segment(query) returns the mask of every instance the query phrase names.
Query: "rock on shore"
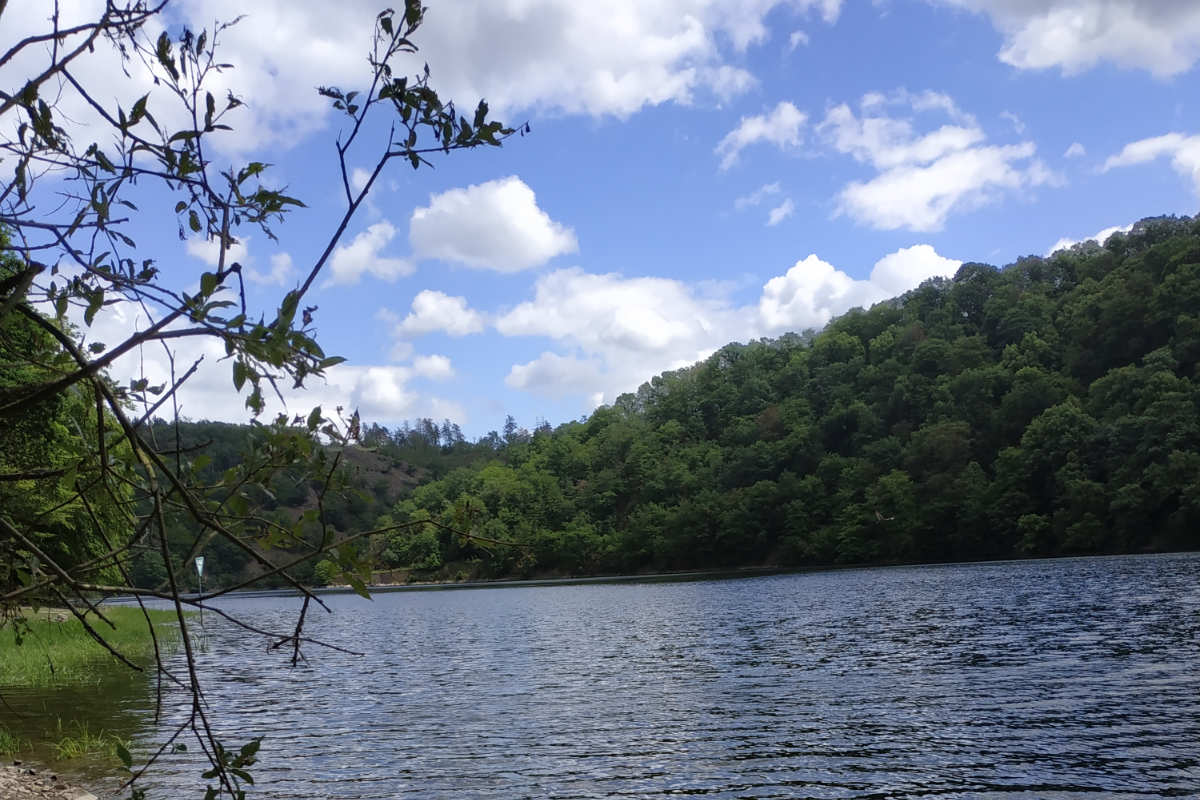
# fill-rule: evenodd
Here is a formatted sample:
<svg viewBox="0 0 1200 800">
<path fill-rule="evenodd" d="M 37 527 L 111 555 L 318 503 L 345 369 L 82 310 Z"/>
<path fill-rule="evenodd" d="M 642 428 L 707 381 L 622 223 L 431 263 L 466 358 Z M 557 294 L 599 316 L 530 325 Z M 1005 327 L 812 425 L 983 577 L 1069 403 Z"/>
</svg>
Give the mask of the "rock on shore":
<svg viewBox="0 0 1200 800">
<path fill-rule="evenodd" d="M 0 797 L 4 800 L 97 800 L 96 796 L 82 789 L 70 785 L 62 781 L 57 774 L 49 770 L 38 770 L 20 765 L 19 761 L 12 766 L 0 766 Z"/>
</svg>

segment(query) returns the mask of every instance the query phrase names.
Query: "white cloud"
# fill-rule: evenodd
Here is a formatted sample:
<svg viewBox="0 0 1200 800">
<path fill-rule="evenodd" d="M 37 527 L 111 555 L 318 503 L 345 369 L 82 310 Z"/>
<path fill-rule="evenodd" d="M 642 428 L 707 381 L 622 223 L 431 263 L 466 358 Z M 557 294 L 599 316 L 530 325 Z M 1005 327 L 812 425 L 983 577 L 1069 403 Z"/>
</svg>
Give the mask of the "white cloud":
<svg viewBox="0 0 1200 800">
<path fill-rule="evenodd" d="M 721 46 L 730 42 L 738 52 L 768 36 L 765 20 L 774 8 L 785 5 L 817 11 L 828 23 L 836 19 L 841 0 L 759 0 L 734 6 L 714 0 L 617 0 L 604 4 L 562 0 L 462 0 L 458 3 L 433 5 L 420 34 L 421 58 L 428 57 L 437 83 L 456 99 L 486 97 L 496 110 L 543 108 L 556 111 L 625 117 L 645 107 L 670 102 L 687 104 L 708 91 L 719 96 L 731 88 L 728 59 Z M 742 77 L 732 87 L 750 85 Z"/>
<path fill-rule="evenodd" d="M 218 238 L 213 237 L 208 239 L 194 238 L 187 239 L 186 250 L 189 255 L 199 259 L 211 268 L 218 265 L 221 252 L 221 246 Z M 236 261 L 244 264 L 249 261 L 248 244 L 250 236 L 243 239 L 232 242 L 225 252 L 225 263 L 227 267 Z"/>
<path fill-rule="evenodd" d="M 758 305 L 758 314 L 767 331 L 775 332 L 821 326 L 839 312 L 858 305 L 868 305 L 883 299 L 884 295 L 867 281 L 855 280 L 812 253 L 804 259 L 799 261 L 783 275 L 772 278 L 765 284 Z"/>
<path fill-rule="evenodd" d="M 874 178 L 848 183 L 838 195 L 837 214 L 846 214 L 863 223 L 882 229 L 906 228 L 917 231 L 941 230 L 950 214 L 976 208 L 997 199 L 1000 194 L 1059 181 L 1036 157 L 1033 142 L 1004 146 L 984 145 L 986 136 L 973 117 L 961 111 L 949 96 L 933 92 L 914 94 L 902 90 L 889 95 L 873 93 L 862 98 L 858 115 L 845 103 L 829 109 L 817 130 L 831 147 L 879 170 Z M 887 108 L 906 105 L 914 114 L 938 113 L 950 117 L 954 124 L 945 123 L 925 133 L 918 132 L 915 116 L 890 116 Z"/>
<path fill-rule="evenodd" d="M 878 260 L 868 280 L 856 280 L 813 254 L 798 262 L 785 273 L 766 282 L 756 303 L 737 308 L 724 297 L 706 295 L 700 286 L 663 278 L 589 274 L 577 268 L 553 272 L 538 279 L 534 297 L 497 319 L 495 327 L 504 336 L 545 337 L 559 346 L 526 363 L 513 365 L 505 381 L 509 386 L 551 396 L 574 395 L 587 398 L 591 406 L 633 389 L 657 373 L 690 365 L 727 343 L 821 326 L 854 306 L 869 305 L 911 289 L 929 277 L 953 275 L 962 262 L 941 257 L 931 246 L 923 244 L 899 250 Z"/>
<path fill-rule="evenodd" d="M 838 212 L 847 214 L 859 221 L 881 229 L 905 228 L 916 231 L 939 231 L 951 213 L 974 209 L 993 201 L 1002 190 L 1013 190 L 1045 184 L 1055 179 L 1037 161 L 1024 168 L 1018 163 L 1031 159 L 1034 154 L 1033 143 L 1019 145 L 979 147 L 949 154 L 926 166 L 910 165 L 896 167 L 867 182 L 851 182 L 839 194 Z"/>
<path fill-rule="evenodd" d="M 272 255 L 270 260 L 271 268 L 268 272 L 262 272 L 252 267 L 245 269 L 245 277 L 253 283 L 264 285 L 276 285 L 281 286 L 285 285 L 295 272 L 293 262 L 289 253 L 281 252 Z"/>
<path fill-rule="evenodd" d="M 579 392 L 576 387 L 595 386 L 603 383 L 606 371 L 603 362 L 594 358 L 580 358 L 573 356 L 564 356 L 547 351 L 529 363 L 513 365 L 505 379 L 505 384 L 512 388 L 525 390 L 544 395 L 555 397 Z"/>
<path fill-rule="evenodd" d="M 734 202 L 735 209 L 739 210 L 760 205 L 767 198 L 779 194 L 781 190 L 781 186 L 779 182 L 774 182 L 769 184 L 765 184 L 749 194 L 736 198 Z"/>
<path fill-rule="evenodd" d="M 799 29 L 792 32 L 789 37 L 789 51 L 793 51 L 799 46 L 808 44 L 810 40 L 808 34 Z"/>
<path fill-rule="evenodd" d="M 411 304 L 411 311 L 396 327 L 396 332 L 402 336 L 409 337 L 440 331 L 452 336 L 459 337 L 483 331 L 484 319 L 480 313 L 468 307 L 466 299 L 460 296 L 450 296 L 439 291 L 425 289 L 416 295 Z"/>
<path fill-rule="evenodd" d="M 408 384 L 416 377 L 445 381 L 455 375 L 450 360 L 441 354 L 416 357 L 411 365 L 401 366 L 339 364 L 327 370 L 324 380 L 310 377 L 303 389 L 294 389 L 287 380 L 278 384 L 285 400 L 283 404 L 271 389 L 264 387 L 265 419 L 285 410 L 289 415 L 304 414 L 319 404 L 330 417 L 340 405 L 347 417 L 357 408 L 365 420 L 391 423 L 420 416 L 449 417 L 464 425 L 467 419 L 464 410 L 456 404 L 411 388 Z M 224 346 L 216 337 L 175 338 L 171 343 L 176 378 L 183 375 L 198 359 L 201 365 L 177 394 L 180 413 L 186 418 L 246 422 L 251 415 L 244 405 L 248 389 L 239 394 L 233 390 L 230 360 L 226 358 Z M 89 328 L 77 319 L 79 331 L 85 331 L 89 341 L 103 341 L 111 347 L 150 324 L 142 308 L 124 300 L 103 307 Z M 149 344 L 120 356 L 108 372 L 120 386 L 132 379 L 145 377 L 151 385 L 171 383 L 171 364 L 161 344 Z M 168 405 L 159 415 L 171 413 Z"/>
<path fill-rule="evenodd" d="M 961 112 L 948 96 L 930 92 L 914 96 L 902 91 L 889 98 L 877 93 L 867 95 L 861 100 L 862 115 L 857 115 L 846 103 L 830 108 L 816 130 L 838 151 L 880 168 L 888 168 L 906 164 L 925 164 L 951 153 L 969 148 L 987 138 L 974 120 Z M 908 105 L 914 112 L 940 111 L 965 124 L 953 125 L 945 124 L 923 135 L 916 134 L 912 118 L 887 116 L 882 109 L 896 104 Z"/>
<path fill-rule="evenodd" d="M 1120 153 L 1106 159 L 1101 171 L 1107 171 L 1113 168 L 1146 163 L 1165 156 L 1170 157 L 1172 167 L 1177 173 L 1191 181 L 1198 195 L 1200 192 L 1200 134 L 1188 136 L 1180 133 L 1169 133 L 1161 136 L 1139 140 L 1126 145 Z"/>
<path fill-rule="evenodd" d="M 757 0 L 732 6 L 719 0 L 617 0 L 604 4 L 562 0 L 457 0 L 432 5 L 416 38 L 420 52 L 396 65 L 400 72 L 418 73 L 428 59 L 443 99 L 454 99 L 467 110 L 484 97 L 502 119 L 522 118 L 531 110 L 626 117 L 646 107 L 669 103 L 687 104 L 712 96 L 723 100 L 754 87 L 754 76 L 737 64 L 742 50 L 768 37 L 767 17 L 780 6 L 814 13 L 829 24 L 837 18 L 841 0 Z M 326 4 L 261 0 L 248 7 L 244 0 L 176 0 L 147 29 L 151 40 L 163 29 L 204 28 L 245 15 L 244 20 L 220 33 L 219 59 L 236 67 L 212 77 L 209 88 L 218 99 L 232 91 L 247 102 L 227 119 L 235 130 L 211 136 L 211 146 L 230 153 L 286 149 L 325 128 L 334 117 L 328 99 L 317 95 L 316 85 L 361 86 L 369 79 L 366 57 L 379 5 L 373 0 L 344 0 L 331 15 Z M 104 97 L 119 95 L 124 106 L 151 90 L 150 110 L 169 127 L 184 121 L 163 87 L 156 88 L 148 71 L 134 58 L 127 77 L 117 54 L 104 43 L 82 59 L 75 72 L 93 80 L 92 88 Z M 47 29 L 43 2 L 8 3 L 3 39 L 10 43 Z M 18 78 L 42 72 L 47 48 L 34 46 L 0 70 L 0 86 L 21 86 Z M 85 101 L 67 89 L 59 110 L 87 127 L 94 116 Z M 63 27 L 94 17 L 101 2 L 62 3 Z"/>
<path fill-rule="evenodd" d="M 329 262 L 330 275 L 323 286 L 356 284 L 364 274 L 369 274 L 384 280 L 393 281 L 399 277 L 411 274 L 415 269 L 409 260 L 381 256 L 381 251 L 395 238 L 396 228 L 386 220 L 371 225 L 357 236 L 347 245 L 337 246 Z"/>
<path fill-rule="evenodd" d="M 1071 144 L 1064 153 L 1064 158 L 1076 158 L 1086 155 L 1086 149 L 1082 144 L 1076 141 Z"/>
<path fill-rule="evenodd" d="M 704 83 L 710 87 L 714 95 L 722 102 L 727 102 L 753 88 L 758 84 L 758 80 L 748 71 L 742 68 L 729 65 L 723 65 L 714 69 L 705 69 L 701 73 L 704 77 Z"/>
<path fill-rule="evenodd" d="M 1026 131 L 1027 127 L 1023 120 L 1015 113 L 1004 109 L 999 116 L 1009 122 L 1012 126 L 1017 135 L 1023 135 Z"/>
<path fill-rule="evenodd" d="M 352 169 L 349 179 L 351 188 L 356 191 L 360 191 L 365 188 L 371 176 L 371 172 L 365 169 L 358 167 Z"/>
<path fill-rule="evenodd" d="M 938 254 L 930 244 L 918 244 L 884 256 L 874 266 L 870 275 L 870 282 L 888 296 L 896 296 L 917 286 L 925 280 L 935 277 L 953 277 L 963 262 L 959 260 L 946 258 Z"/>
<path fill-rule="evenodd" d="M 1146 70 L 1162 78 L 1189 70 L 1200 55 L 1200 5 L 1190 0 L 942 0 L 987 14 L 1006 38 L 999 55 L 1002 61 L 1022 69 L 1060 68 L 1064 74 L 1075 74 L 1107 61 L 1121 67 Z"/>
<path fill-rule="evenodd" d="M 793 201 L 788 197 L 779 205 L 771 209 L 768 215 L 768 219 L 766 225 L 773 227 L 792 215 L 795 209 Z"/>
<path fill-rule="evenodd" d="M 455 373 L 450 360 L 447 356 L 438 354 L 418 356 L 413 360 L 412 371 L 414 375 L 434 380 L 444 380 L 454 377 Z"/>
<path fill-rule="evenodd" d="M 535 194 L 518 176 L 504 178 L 432 195 L 429 206 L 415 209 L 410 219 L 409 234 L 415 257 L 423 259 L 434 258 L 478 268 L 509 272 L 540 266 L 556 256 L 578 251 L 578 244 L 573 230 L 554 221 L 538 207 Z"/>
<path fill-rule="evenodd" d="M 1132 229 L 1134 223 L 1130 223 L 1122 226 L 1112 226 L 1098 231 L 1095 235 L 1081 239 L 1061 238 L 1048 249 L 1045 255 L 1048 257 L 1059 250 L 1068 249 L 1083 242 L 1094 241 L 1102 246 L 1113 233 L 1126 233 Z"/>
<path fill-rule="evenodd" d="M 728 169 L 737 161 L 742 150 L 755 143 L 764 142 L 772 144 L 781 149 L 800 146 L 800 132 L 807 119 L 807 115 L 797 109 L 795 105 L 787 101 L 782 101 L 768 113 L 742 118 L 737 127 L 726 135 L 714 150 L 721 158 L 720 166 L 722 170 Z"/>
</svg>

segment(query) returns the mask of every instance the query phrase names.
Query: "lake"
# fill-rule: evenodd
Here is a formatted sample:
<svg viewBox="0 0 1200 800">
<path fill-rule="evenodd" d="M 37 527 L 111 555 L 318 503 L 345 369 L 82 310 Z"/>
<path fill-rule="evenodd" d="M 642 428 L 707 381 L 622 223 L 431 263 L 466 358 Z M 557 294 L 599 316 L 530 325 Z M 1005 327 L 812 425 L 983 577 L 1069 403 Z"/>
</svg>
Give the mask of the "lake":
<svg viewBox="0 0 1200 800">
<path fill-rule="evenodd" d="M 380 593 L 371 602 L 349 594 L 323 597 L 336 613 L 312 612 L 305 633 L 366 653 L 361 658 L 308 646 L 306 664 L 291 670 L 286 654 L 208 614 L 200 660 L 211 715 L 231 746 L 264 735 L 253 798 L 577 798 L 703 795 L 720 798 L 980 798 L 1171 797 L 1200 795 L 1200 554 L 844 570 L 748 578 Z M 221 605 L 257 627 L 289 631 L 300 602 L 294 596 L 231 597 Z M 169 757 L 145 784 L 152 797 L 194 796 L 199 767 L 193 741 L 190 753 Z M 167 721 L 155 729 L 144 692 L 135 742 L 143 749 L 157 743 L 182 711 L 169 696 Z"/>
</svg>

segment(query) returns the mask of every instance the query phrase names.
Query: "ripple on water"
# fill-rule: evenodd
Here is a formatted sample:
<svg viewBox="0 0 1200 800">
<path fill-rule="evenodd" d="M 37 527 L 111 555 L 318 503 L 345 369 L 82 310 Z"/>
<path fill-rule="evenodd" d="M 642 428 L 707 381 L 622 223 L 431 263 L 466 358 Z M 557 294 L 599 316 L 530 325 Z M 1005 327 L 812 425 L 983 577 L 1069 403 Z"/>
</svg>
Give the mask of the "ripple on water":
<svg viewBox="0 0 1200 800">
<path fill-rule="evenodd" d="M 716 798 L 1144 798 L 1200 795 L 1200 555 L 1175 555 L 841 571 L 714 581 L 508 588 L 380 594 L 371 603 L 351 596 L 326 597 L 336 614 L 312 616 L 306 632 L 367 653 L 360 658 L 310 648 L 308 664 L 295 670 L 253 638 L 210 617 L 201 659 L 209 703 L 231 743 L 264 735 L 256 796 L 270 798 L 559 798 L 705 796 Z M 256 626 L 286 630 L 298 603 L 289 597 L 230 598 L 225 606 Z M 170 758 L 148 789 L 195 786 L 195 752 Z M 169 721 L 138 740 L 146 748 L 161 739 Z"/>
</svg>

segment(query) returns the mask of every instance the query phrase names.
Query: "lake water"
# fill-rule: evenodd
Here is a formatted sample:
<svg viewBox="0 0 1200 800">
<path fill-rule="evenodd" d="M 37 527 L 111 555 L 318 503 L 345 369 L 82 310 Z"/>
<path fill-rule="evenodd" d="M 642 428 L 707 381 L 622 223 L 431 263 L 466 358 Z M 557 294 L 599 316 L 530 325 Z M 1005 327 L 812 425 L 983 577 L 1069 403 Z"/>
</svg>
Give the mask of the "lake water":
<svg viewBox="0 0 1200 800">
<path fill-rule="evenodd" d="M 283 653 L 208 614 L 201 663 L 210 711 L 231 746 L 264 735 L 254 798 L 600 798 L 698 794 L 722 798 L 1035 798 L 1200 796 L 1200 554 L 849 570 L 735 579 L 386 593 L 369 602 L 348 594 L 325 597 L 335 614 L 312 613 L 305 633 L 367 653 L 361 658 L 310 647 L 306 664 L 291 670 Z M 245 597 L 226 600 L 224 607 L 257 627 L 288 630 L 300 603 L 295 597 Z M 168 758 L 145 785 L 157 797 L 194 796 L 198 769 L 193 752 Z M 152 727 L 145 706 L 138 745 L 159 743 L 167 726 Z"/>
</svg>

